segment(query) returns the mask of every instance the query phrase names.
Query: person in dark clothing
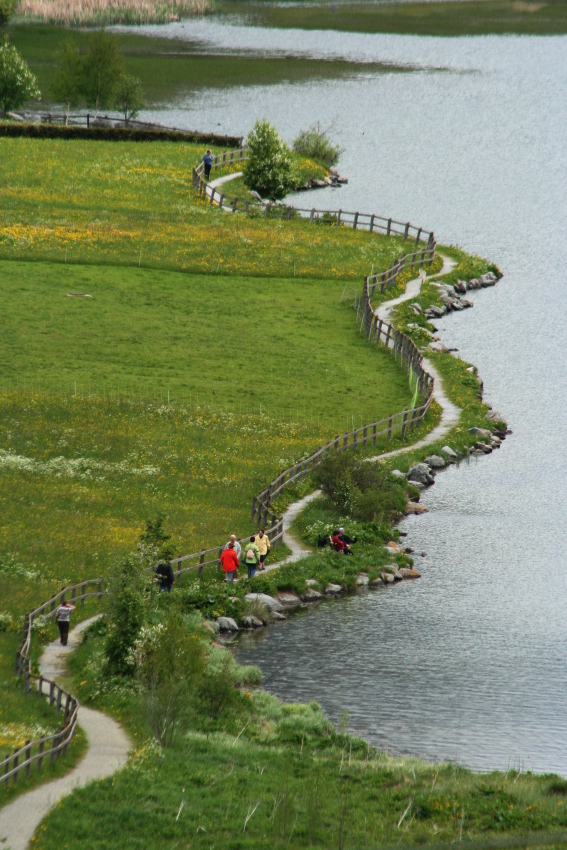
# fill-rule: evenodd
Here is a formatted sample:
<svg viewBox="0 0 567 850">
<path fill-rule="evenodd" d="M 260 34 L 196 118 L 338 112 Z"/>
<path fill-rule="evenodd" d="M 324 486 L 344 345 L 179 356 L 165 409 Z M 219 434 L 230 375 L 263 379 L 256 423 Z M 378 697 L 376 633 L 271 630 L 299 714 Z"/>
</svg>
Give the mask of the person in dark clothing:
<svg viewBox="0 0 567 850">
<path fill-rule="evenodd" d="M 160 584 L 160 592 L 172 593 L 172 586 L 175 581 L 174 574 L 170 561 L 166 562 L 160 562 L 156 569 L 156 574 L 159 578 Z"/>
<path fill-rule="evenodd" d="M 203 157 L 205 178 L 206 181 L 209 181 L 211 169 L 213 164 L 214 158 L 210 149 L 209 148 Z"/>
<path fill-rule="evenodd" d="M 338 535 L 339 537 L 345 545 L 350 547 L 353 544 L 357 542 L 357 538 L 355 537 L 352 538 L 344 533 L 344 527 L 340 527 L 338 530 Z"/>
<path fill-rule="evenodd" d="M 56 619 L 60 634 L 60 641 L 61 645 L 65 646 L 67 645 L 70 621 L 70 613 L 75 610 L 75 607 L 66 601 L 64 597 L 62 598 L 61 604 L 56 611 Z"/>
</svg>

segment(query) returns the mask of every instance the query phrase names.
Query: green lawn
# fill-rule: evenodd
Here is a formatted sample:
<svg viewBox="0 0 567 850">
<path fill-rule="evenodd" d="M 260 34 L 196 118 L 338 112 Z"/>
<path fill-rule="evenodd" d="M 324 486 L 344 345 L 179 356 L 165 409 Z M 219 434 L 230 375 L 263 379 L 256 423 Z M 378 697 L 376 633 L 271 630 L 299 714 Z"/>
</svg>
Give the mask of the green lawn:
<svg viewBox="0 0 567 850">
<path fill-rule="evenodd" d="M 189 144 L 85 141 L 73 140 L 42 140 L 0 138 L 0 259 L 38 259 L 61 263 L 128 265 L 210 274 L 273 277 L 296 277 L 353 281 L 358 288 L 371 267 L 387 267 L 394 259 L 410 249 L 414 242 L 324 225 L 310 225 L 308 221 L 274 222 L 267 218 L 235 215 L 214 209 L 194 194 L 191 180 L 192 168 L 202 157 L 203 149 Z"/>
<path fill-rule="evenodd" d="M 276 4 L 268 2 L 250 3 L 237 0 L 224 0 L 218 8 L 226 14 L 242 14 L 249 24 L 281 28 L 317 29 L 375 33 L 392 33 L 443 36 L 457 36 L 499 34 L 553 35 L 567 33 L 567 4 L 561 0 L 546 0 L 542 2 L 525 2 L 521 0 L 464 0 L 460 2 L 369 2 L 337 3 L 333 2 Z"/>
</svg>

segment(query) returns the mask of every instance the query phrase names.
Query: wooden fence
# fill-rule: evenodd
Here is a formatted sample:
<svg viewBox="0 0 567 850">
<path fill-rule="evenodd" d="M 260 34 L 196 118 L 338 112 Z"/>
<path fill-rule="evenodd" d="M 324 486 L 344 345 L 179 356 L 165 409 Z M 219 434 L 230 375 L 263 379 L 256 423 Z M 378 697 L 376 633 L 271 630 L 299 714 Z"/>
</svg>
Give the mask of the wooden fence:
<svg viewBox="0 0 567 850">
<path fill-rule="evenodd" d="M 390 441 L 398 432 L 402 439 L 422 422 L 431 404 L 434 383 L 432 377 L 423 369 L 423 357 L 412 340 L 392 325 L 379 319 L 372 306 L 372 298 L 377 288 L 381 293 L 392 287 L 403 268 L 431 264 L 435 256 L 436 245 L 433 233 L 406 223 L 376 215 L 317 209 L 305 210 L 287 206 L 228 198 L 203 180 L 204 163 L 200 163 L 193 171 L 193 183 L 196 190 L 219 206 L 246 213 L 279 216 L 289 219 L 297 216 L 308 217 L 310 222 L 350 227 L 414 240 L 414 250 L 396 260 L 388 269 L 365 278 L 361 296 L 356 297 L 357 318 L 369 341 L 390 349 L 408 369 L 411 381 L 421 399 L 421 404 L 336 437 L 309 456 L 283 471 L 253 499 L 251 520 L 264 528 L 272 546 L 276 547 L 283 539 L 283 519 L 269 507 L 286 487 L 305 478 L 331 452 L 376 446 L 379 439 L 385 437 Z M 28 777 L 34 762 L 41 769 L 47 746 L 51 764 L 66 751 L 76 728 L 78 707 L 77 701 L 57 684 L 30 673 L 30 649 L 34 621 L 41 616 L 52 620 L 64 594 L 72 602 L 84 603 L 87 598 L 103 598 L 103 579 L 98 578 L 79 583 L 64 589 L 24 617 L 22 641 L 16 656 L 16 675 L 24 675 L 25 693 L 33 691 L 31 683 L 37 681 L 37 692 L 56 706 L 58 715 L 64 710 L 63 726 L 54 735 L 32 742 L 28 741 L 0 764 L 0 777 L 8 784 L 10 780 L 16 781 L 22 769 Z M 176 581 L 180 584 L 184 573 L 196 572 L 200 578 L 206 566 L 216 566 L 218 570 L 225 543 L 172 559 Z M 217 169 L 228 164 L 246 161 L 247 150 L 239 148 L 215 155 L 212 168 Z M 155 575 L 156 565 L 144 571 Z"/>
</svg>

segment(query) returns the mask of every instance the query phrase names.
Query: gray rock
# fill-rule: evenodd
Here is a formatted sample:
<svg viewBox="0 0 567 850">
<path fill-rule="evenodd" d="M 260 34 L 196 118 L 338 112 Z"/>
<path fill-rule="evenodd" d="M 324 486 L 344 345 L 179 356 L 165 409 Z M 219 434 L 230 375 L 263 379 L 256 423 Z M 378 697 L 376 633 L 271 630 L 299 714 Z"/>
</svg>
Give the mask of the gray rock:
<svg viewBox="0 0 567 850">
<path fill-rule="evenodd" d="M 385 585 L 394 583 L 395 579 L 393 574 L 389 572 L 382 572 L 380 577 L 383 581 Z"/>
<path fill-rule="evenodd" d="M 483 442 L 480 441 L 475 444 L 475 448 L 478 450 L 482 451 L 483 453 L 487 454 L 492 452 L 492 447 L 489 445 Z"/>
<path fill-rule="evenodd" d="M 410 481 L 420 482 L 424 484 L 434 484 L 434 478 L 427 464 L 423 463 L 419 463 L 410 469 L 407 475 L 407 479 Z"/>
<path fill-rule="evenodd" d="M 505 421 L 503 416 L 499 412 L 494 410 L 491 410 L 486 413 L 486 418 L 492 421 L 497 422 L 501 422 Z"/>
<path fill-rule="evenodd" d="M 453 449 L 448 446 L 444 446 L 441 450 L 446 457 L 448 463 L 455 463 L 458 457 L 457 454 Z"/>
<path fill-rule="evenodd" d="M 476 279 L 472 279 L 467 282 L 467 290 L 475 290 L 481 288 L 480 280 Z"/>
<path fill-rule="evenodd" d="M 319 600 L 322 598 L 322 594 L 318 591 L 311 587 L 308 587 L 305 592 L 300 596 L 304 602 L 314 602 Z"/>
<path fill-rule="evenodd" d="M 396 564 L 390 564 L 389 563 L 388 568 L 392 572 L 395 581 L 401 581 L 403 578 L 403 576 Z"/>
<path fill-rule="evenodd" d="M 497 280 L 496 276 L 493 272 L 488 272 L 481 276 L 479 280 L 482 287 L 487 287 L 496 285 Z"/>
<path fill-rule="evenodd" d="M 281 602 L 266 594 L 262 593 L 247 593 L 244 598 L 246 601 L 253 602 L 257 601 L 263 604 L 270 611 L 276 611 L 280 612 L 283 611 L 283 606 Z"/>
<path fill-rule="evenodd" d="M 373 588 L 384 587 L 385 583 L 381 577 L 379 576 L 371 581 L 370 583 L 370 587 Z"/>
<path fill-rule="evenodd" d="M 216 622 L 219 628 L 219 632 L 226 632 L 236 631 L 240 630 L 233 618 L 227 617 L 219 617 Z"/>
<path fill-rule="evenodd" d="M 456 298 L 452 299 L 452 308 L 457 311 L 462 311 L 465 307 L 465 306 L 460 298 Z"/>
<path fill-rule="evenodd" d="M 440 307 L 436 305 L 432 305 L 424 311 L 427 318 L 431 318 L 435 317 L 439 318 L 443 316 L 448 312 L 446 306 Z"/>
<path fill-rule="evenodd" d="M 490 431 L 487 429 L 479 428 L 475 426 L 468 429 L 470 434 L 471 433 L 478 436 L 490 438 L 492 436 Z"/>
<path fill-rule="evenodd" d="M 422 314 L 422 309 L 420 305 L 418 303 L 414 302 L 410 306 L 412 310 L 418 314 Z"/>
<path fill-rule="evenodd" d="M 451 311 L 453 308 L 453 300 L 447 295 L 441 295 L 441 300 L 445 306 L 448 311 Z"/>
<path fill-rule="evenodd" d="M 467 285 L 465 281 L 461 280 L 458 280 L 454 287 L 455 290 L 460 293 L 466 293 L 467 289 Z"/>
<path fill-rule="evenodd" d="M 390 472 L 390 475 L 396 478 L 404 478 L 406 477 L 404 473 L 397 469 L 395 469 Z"/>
<path fill-rule="evenodd" d="M 306 585 L 309 587 L 313 587 L 318 585 L 318 581 L 313 579 L 307 579 L 306 581 Z"/>
<path fill-rule="evenodd" d="M 427 347 L 428 350 L 433 352 L 440 353 L 446 352 L 449 350 L 442 342 L 438 341 L 432 341 Z"/>
<path fill-rule="evenodd" d="M 219 633 L 220 629 L 219 624 L 215 621 L 209 621 L 205 620 L 203 623 L 203 627 L 208 631 L 215 635 Z"/>
<path fill-rule="evenodd" d="M 439 291 L 444 294 L 449 296 L 454 297 L 456 293 L 454 285 L 444 284 L 439 284 Z"/>
<path fill-rule="evenodd" d="M 433 455 L 426 458 L 425 462 L 430 468 L 435 469 L 440 469 L 446 467 L 446 461 L 441 457 L 437 455 Z"/>
<path fill-rule="evenodd" d="M 324 592 L 326 596 L 337 596 L 341 594 L 342 590 L 341 585 L 331 583 L 326 587 Z"/>
<path fill-rule="evenodd" d="M 368 575 L 362 573 L 357 576 L 356 581 L 356 586 L 368 586 L 369 582 L 369 578 Z"/>
<path fill-rule="evenodd" d="M 294 593 L 289 591 L 278 591 L 277 598 L 283 606 L 298 606 L 301 602 L 300 598 Z"/>
<path fill-rule="evenodd" d="M 403 579 L 411 579 L 420 578 L 421 574 L 419 571 L 412 568 L 400 568 L 399 572 L 402 575 Z"/>
<path fill-rule="evenodd" d="M 272 611 L 270 615 L 272 621 L 284 621 L 288 618 L 285 615 L 281 613 L 276 611 Z"/>
<path fill-rule="evenodd" d="M 460 302 L 464 308 L 470 308 L 474 306 L 474 304 L 470 299 L 464 298 L 459 298 Z"/>
<path fill-rule="evenodd" d="M 251 629 L 258 628 L 262 627 L 266 625 L 263 620 L 255 616 L 251 615 L 246 615 L 242 620 L 242 624 L 244 628 Z"/>
</svg>

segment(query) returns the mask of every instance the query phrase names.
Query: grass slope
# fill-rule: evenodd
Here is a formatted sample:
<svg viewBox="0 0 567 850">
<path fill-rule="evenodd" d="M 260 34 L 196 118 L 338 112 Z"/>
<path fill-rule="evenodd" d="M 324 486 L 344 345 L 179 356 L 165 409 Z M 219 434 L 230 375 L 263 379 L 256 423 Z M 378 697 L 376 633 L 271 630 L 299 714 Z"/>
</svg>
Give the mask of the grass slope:
<svg viewBox="0 0 567 850">
<path fill-rule="evenodd" d="M 443 36 L 457 36 L 499 34 L 521 34 L 544 35 L 563 34 L 567 32 L 567 5 L 561 0 L 545 0 L 541 2 L 525 2 L 521 0 L 463 0 L 459 2 L 368 2 L 336 3 L 332 2 L 279 4 L 267 2 L 251 3 L 225 0 L 220 7 L 225 14 L 243 14 L 249 24 L 269 27 L 333 30 L 374 33 L 389 33 Z"/>
</svg>

